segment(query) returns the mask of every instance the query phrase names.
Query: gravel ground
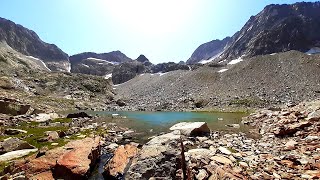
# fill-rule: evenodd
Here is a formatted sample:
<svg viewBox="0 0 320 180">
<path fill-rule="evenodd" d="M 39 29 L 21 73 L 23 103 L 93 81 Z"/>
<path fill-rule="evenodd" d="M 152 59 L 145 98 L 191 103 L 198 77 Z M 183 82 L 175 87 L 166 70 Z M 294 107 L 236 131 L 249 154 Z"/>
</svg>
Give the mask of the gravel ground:
<svg viewBox="0 0 320 180">
<path fill-rule="evenodd" d="M 127 82 L 113 87 L 117 94 L 116 99 L 122 99 L 127 105 L 117 109 L 138 110 L 186 110 L 200 108 L 214 109 L 228 106 L 231 107 L 256 107 L 254 108 L 274 106 L 290 103 L 297 103 L 306 100 L 312 100 L 317 99 L 320 95 L 320 90 L 319 86 L 320 82 L 320 55 L 309 55 L 295 51 L 291 51 L 283 53 L 254 57 L 243 61 L 233 65 L 205 66 L 192 71 L 174 71 L 164 74 L 147 74 L 141 75 Z M 221 72 L 224 68 L 229 70 Z"/>
</svg>

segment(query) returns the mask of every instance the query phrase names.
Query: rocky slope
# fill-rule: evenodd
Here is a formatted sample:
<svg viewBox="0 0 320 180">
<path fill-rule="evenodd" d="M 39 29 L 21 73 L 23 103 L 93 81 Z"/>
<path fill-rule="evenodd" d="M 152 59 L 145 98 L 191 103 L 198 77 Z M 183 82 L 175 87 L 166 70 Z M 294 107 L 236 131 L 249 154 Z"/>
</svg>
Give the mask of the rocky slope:
<svg viewBox="0 0 320 180">
<path fill-rule="evenodd" d="M 35 32 L 13 22 L 2 18 L 0 18 L 0 42 L 5 43 L 13 49 L 27 56 L 31 56 L 35 58 L 41 59 L 48 67 L 50 70 L 57 71 L 69 71 L 70 67 L 68 55 L 56 46 L 55 45 L 46 43 L 41 40 Z"/>
<path fill-rule="evenodd" d="M 195 50 L 191 56 L 186 62 L 188 64 L 195 64 L 201 62 L 206 62 L 201 60 L 207 60 L 213 57 L 218 56 L 222 53 L 224 49 L 230 41 L 231 39 L 232 38 L 228 37 L 222 40 L 215 40 L 205 43 L 201 45 Z"/>
<path fill-rule="evenodd" d="M 294 102 L 299 102 L 305 100 L 312 100 L 320 95 L 318 86 L 320 78 L 318 74 L 320 59 L 320 55 L 309 55 L 295 51 L 291 51 L 272 55 L 258 56 L 244 60 L 235 64 L 229 64 L 225 66 L 204 66 L 192 71 L 182 71 L 184 70 L 173 71 L 163 74 L 144 74 L 116 87 L 115 91 L 117 94 L 116 99 L 121 99 L 126 102 L 127 107 L 122 107 L 134 110 L 177 110 L 197 108 L 215 108 L 220 109 L 224 107 L 261 107 Z"/>
<path fill-rule="evenodd" d="M 218 57 L 213 56 L 214 62 L 217 62 L 226 60 L 230 61 L 242 57 L 250 57 L 294 50 L 305 52 L 309 51 L 311 49 L 318 49 L 315 47 L 320 47 L 320 35 L 317 33 L 320 28 L 320 14 L 318 13 L 320 10 L 320 2 L 300 2 L 295 4 L 287 5 L 289 4 L 277 5 L 274 4 L 266 6 L 259 14 L 250 18 L 240 31 L 234 34 L 228 44 Z M 197 56 L 205 56 L 209 54 L 216 54 L 216 49 L 208 49 L 210 50 L 199 51 L 195 51 L 201 53 Z M 206 47 L 207 43 L 199 47 Z"/>
<path fill-rule="evenodd" d="M 71 72 L 74 73 L 90 74 L 93 75 L 104 76 L 111 73 L 115 67 L 116 66 L 124 62 L 130 61 L 133 59 L 128 58 L 126 55 L 119 51 L 114 51 L 112 52 L 99 54 L 91 52 L 82 53 L 80 54 L 74 55 L 70 57 L 71 67 Z"/>
</svg>

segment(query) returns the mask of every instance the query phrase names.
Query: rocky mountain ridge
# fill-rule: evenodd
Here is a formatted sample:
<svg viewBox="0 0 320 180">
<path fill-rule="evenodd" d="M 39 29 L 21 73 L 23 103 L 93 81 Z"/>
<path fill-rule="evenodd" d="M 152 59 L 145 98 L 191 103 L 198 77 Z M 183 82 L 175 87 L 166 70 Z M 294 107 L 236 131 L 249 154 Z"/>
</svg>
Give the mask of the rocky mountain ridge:
<svg viewBox="0 0 320 180">
<path fill-rule="evenodd" d="M 318 32 L 320 28 L 320 2 L 301 2 L 293 4 L 288 4 L 276 5 L 274 4 L 266 6 L 262 11 L 255 16 L 252 16 L 242 28 L 242 29 L 233 35 L 227 46 L 224 50 L 218 57 L 214 57 L 216 52 L 214 48 L 211 48 L 207 51 L 203 51 L 200 55 L 204 56 L 211 53 L 215 54 L 211 57 L 216 63 L 225 60 L 230 61 L 242 57 L 250 57 L 294 50 L 305 52 L 315 47 L 320 47 L 320 36 Z M 200 61 L 194 61 L 195 63 Z"/>
<path fill-rule="evenodd" d="M 35 32 L 13 22 L 9 20 L 3 19 L 5 18 L 0 18 L 0 42 L 5 43 L 13 49 L 27 56 L 32 56 L 32 57 L 40 59 L 47 65 L 50 70 L 57 71 L 70 71 L 69 56 L 56 46 L 56 45 L 43 42 Z"/>
</svg>

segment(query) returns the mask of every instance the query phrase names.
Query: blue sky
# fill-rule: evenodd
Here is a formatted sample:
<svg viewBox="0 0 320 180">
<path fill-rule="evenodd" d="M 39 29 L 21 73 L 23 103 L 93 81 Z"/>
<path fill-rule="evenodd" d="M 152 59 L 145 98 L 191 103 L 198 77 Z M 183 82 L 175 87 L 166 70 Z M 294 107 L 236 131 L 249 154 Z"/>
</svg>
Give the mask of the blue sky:
<svg viewBox="0 0 320 180">
<path fill-rule="evenodd" d="M 288 0 L 193 0 L 108 0 L 55 0 L 51 1 L 37 0 L 2 0 L 0 8 L 0 17 L 6 18 L 33 30 L 46 42 L 55 44 L 70 55 L 78 53 L 91 51 L 100 53 L 120 50 L 129 57 L 135 59 L 142 53 L 154 63 L 173 61 L 187 60 L 195 49 L 201 44 L 216 39 L 221 39 L 227 36 L 231 36 L 243 26 L 250 16 L 255 15 L 263 9 L 267 4 L 274 4 L 293 3 L 298 1 Z"/>
</svg>

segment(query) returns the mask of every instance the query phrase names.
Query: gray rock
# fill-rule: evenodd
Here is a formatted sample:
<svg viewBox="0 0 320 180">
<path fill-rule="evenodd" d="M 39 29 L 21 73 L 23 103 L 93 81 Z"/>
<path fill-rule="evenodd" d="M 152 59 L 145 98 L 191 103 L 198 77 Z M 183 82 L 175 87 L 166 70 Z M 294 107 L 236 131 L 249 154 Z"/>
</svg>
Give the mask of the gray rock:
<svg viewBox="0 0 320 180">
<path fill-rule="evenodd" d="M 210 134 L 210 129 L 208 127 L 206 122 L 181 122 L 171 127 L 170 130 L 179 130 L 181 134 L 188 136 L 208 135 L 209 132 Z"/>
<path fill-rule="evenodd" d="M 15 138 L 9 138 L 5 140 L 1 143 L 1 149 L 3 153 L 8 152 L 19 150 L 26 149 L 34 149 L 35 147 L 31 145 L 26 142 L 14 137 Z"/>
<path fill-rule="evenodd" d="M 13 151 L 0 155 L 0 162 L 8 161 L 14 159 L 22 157 L 27 155 L 33 152 L 37 152 L 39 150 L 37 149 L 23 149 L 25 150 L 21 150 Z"/>
<path fill-rule="evenodd" d="M 5 134 L 10 135 L 16 135 L 22 133 L 26 134 L 27 132 L 27 131 L 19 129 L 14 129 L 8 128 L 10 129 L 6 129 L 4 132 Z"/>
</svg>

